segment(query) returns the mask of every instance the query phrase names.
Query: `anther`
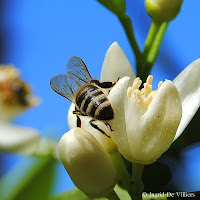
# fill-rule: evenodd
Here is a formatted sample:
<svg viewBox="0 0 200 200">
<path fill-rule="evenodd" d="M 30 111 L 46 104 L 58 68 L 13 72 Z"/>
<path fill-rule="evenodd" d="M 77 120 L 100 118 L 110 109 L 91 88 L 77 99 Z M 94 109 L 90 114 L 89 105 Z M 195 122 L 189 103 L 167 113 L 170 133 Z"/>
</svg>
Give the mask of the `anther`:
<svg viewBox="0 0 200 200">
<path fill-rule="evenodd" d="M 139 88 L 141 86 L 142 82 L 140 78 L 138 77 L 133 81 L 132 88 L 133 92 L 134 90 Z"/>
<path fill-rule="evenodd" d="M 146 80 L 146 83 L 150 84 L 151 86 L 153 81 L 153 76 L 151 75 L 149 75 Z"/>
<path fill-rule="evenodd" d="M 141 94 L 139 90 L 137 89 L 134 90 L 134 95 L 135 99 L 139 101 L 140 103 L 141 98 Z"/>
<path fill-rule="evenodd" d="M 147 96 L 152 96 L 154 98 L 157 92 L 158 91 L 153 91 Z"/>
<path fill-rule="evenodd" d="M 152 95 L 148 95 L 147 98 L 144 99 L 144 102 L 145 106 L 149 106 L 153 99 L 153 96 Z"/>
<path fill-rule="evenodd" d="M 127 96 L 130 98 L 132 95 L 132 88 L 130 87 L 128 87 L 127 92 Z"/>
<path fill-rule="evenodd" d="M 163 83 L 163 81 L 160 81 L 158 84 L 158 90 L 160 88 Z"/>
<path fill-rule="evenodd" d="M 152 91 L 152 85 L 151 85 L 147 83 L 142 84 L 144 85 L 144 89 L 143 87 L 141 91 L 142 96 L 143 94 L 147 94 L 147 95 L 151 93 Z"/>
</svg>

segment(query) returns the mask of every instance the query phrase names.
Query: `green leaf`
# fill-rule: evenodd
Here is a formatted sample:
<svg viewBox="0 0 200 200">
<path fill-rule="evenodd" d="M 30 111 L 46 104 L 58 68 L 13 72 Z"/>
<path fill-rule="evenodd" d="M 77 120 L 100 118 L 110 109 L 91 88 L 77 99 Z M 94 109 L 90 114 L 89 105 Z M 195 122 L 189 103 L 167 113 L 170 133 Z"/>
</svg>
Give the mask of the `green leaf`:
<svg viewBox="0 0 200 200">
<path fill-rule="evenodd" d="M 69 200 L 67 199 L 72 200 L 108 200 L 105 198 L 98 198 L 98 199 L 96 198 L 94 199 L 87 196 L 82 192 L 81 191 L 77 189 L 73 189 L 73 190 L 68 191 L 54 196 L 48 199 L 51 200 Z"/>
<path fill-rule="evenodd" d="M 121 200 L 131 200 L 131 198 L 128 193 L 125 189 L 123 189 L 117 185 L 116 185 L 114 189 L 117 194 Z"/>
<path fill-rule="evenodd" d="M 51 159 L 47 158 L 26 158 L 25 160 L 20 163 L 5 176 L 0 182 L 0 192 L 1 200 L 46 200 L 50 194 L 52 188 L 54 175 L 54 167 L 55 161 Z"/>
<path fill-rule="evenodd" d="M 125 14 L 126 7 L 125 4 L 125 0 L 98 0 L 99 2 L 112 12 L 116 14 L 116 15 Z"/>
<path fill-rule="evenodd" d="M 73 190 L 68 191 L 54 196 L 49 199 L 50 200 L 80 200 L 108 200 L 105 198 L 91 198 L 87 197 L 84 193 L 77 189 L 73 189 Z M 117 185 L 116 185 L 115 189 L 114 189 L 117 194 L 118 195 L 120 199 L 127 200 L 131 200 L 131 199 L 127 191 L 121 188 Z"/>
<path fill-rule="evenodd" d="M 50 200 L 68 200 L 66 199 L 73 200 L 78 200 L 76 199 L 83 200 L 87 200 L 91 199 L 84 194 L 84 193 L 77 189 L 73 189 L 73 190 L 68 191 L 54 196 L 49 199 Z"/>
</svg>

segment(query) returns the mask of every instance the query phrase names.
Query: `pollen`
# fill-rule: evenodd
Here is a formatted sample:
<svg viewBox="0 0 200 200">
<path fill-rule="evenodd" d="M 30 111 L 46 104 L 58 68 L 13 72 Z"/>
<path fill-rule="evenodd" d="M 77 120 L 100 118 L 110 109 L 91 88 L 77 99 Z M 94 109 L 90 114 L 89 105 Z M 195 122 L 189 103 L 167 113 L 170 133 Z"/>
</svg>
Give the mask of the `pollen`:
<svg viewBox="0 0 200 200">
<path fill-rule="evenodd" d="M 142 82 L 140 78 L 138 76 L 133 82 L 132 87 L 129 87 L 127 91 L 127 95 L 130 99 L 133 95 L 135 99 L 142 107 L 148 107 L 151 103 L 155 96 L 158 90 L 161 86 L 163 83 L 161 80 L 158 85 L 158 89 L 154 91 L 152 89 L 153 76 L 151 75 L 149 75 L 146 80 L 147 81 L 143 84 L 143 88 L 141 90 L 139 89 L 142 84 Z"/>
</svg>

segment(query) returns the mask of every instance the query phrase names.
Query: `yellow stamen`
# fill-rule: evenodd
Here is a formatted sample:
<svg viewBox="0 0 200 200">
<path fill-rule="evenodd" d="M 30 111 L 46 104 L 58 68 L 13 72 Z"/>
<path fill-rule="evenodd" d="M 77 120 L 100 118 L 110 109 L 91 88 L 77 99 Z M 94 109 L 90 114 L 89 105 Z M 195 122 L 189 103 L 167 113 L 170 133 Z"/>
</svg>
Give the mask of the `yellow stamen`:
<svg viewBox="0 0 200 200">
<path fill-rule="evenodd" d="M 147 95 L 151 93 L 152 91 L 152 85 L 151 85 L 147 83 L 142 84 L 144 85 L 144 88 L 141 89 L 141 94 L 144 95 L 142 94 L 147 94 Z"/>
<path fill-rule="evenodd" d="M 135 99 L 140 101 L 141 99 L 141 95 L 140 90 L 136 89 L 135 88 L 134 93 Z"/>
<path fill-rule="evenodd" d="M 130 98 L 132 95 L 132 88 L 130 87 L 128 87 L 127 92 L 127 96 Z"/>
<path fill-rule="evenodd" d="M 158 88 L 160 88 L 163 83 L 163 81 L 160 81 L 158 84 Z"/>
<path fill-rule="evenodd" d="M 152 75 L 149 75 L 146 80 L 146 83 L 143 84 L 143 87 L 140 91 L 139 87 L 141 86 L 142 82 L 140 78 L 138 76 L 133 82 L 132 87 L 129 87 L 127 91 L 127 95 L 129 98 L 133 96 L 134 96 L 135 100 L 143 107 L 148 107 L 151 103 L 155 96 L 158 90 L 161 86 L 163 83 L 161 80 L 158 85 L 158 89 L 154 91 L 152 91 L 152 87 L 153 77 Z"/>
<path fill-rule="evenodd" d="M 147 98 L 145 98 L 143 102 L 144 102 L 144 106 L 147 107 L 145 106 L 149 106 L 152 101 L 154 97 L 152 95 L 148 95 Z"/>
<path fill-rule="evenodd" d="M 153 76 L 151 75 L 149 75 L 146 80 L 146 83 L 150 84 L 151 86 L 153 81 Z"/>
<path fill-rule="evenodd" d="M 142 82 L 140 78 L 138 77 L 133 81 L 132 88 L 133 92 L 134 90 L 139 88 L 141 86 Z"/>
</svg>

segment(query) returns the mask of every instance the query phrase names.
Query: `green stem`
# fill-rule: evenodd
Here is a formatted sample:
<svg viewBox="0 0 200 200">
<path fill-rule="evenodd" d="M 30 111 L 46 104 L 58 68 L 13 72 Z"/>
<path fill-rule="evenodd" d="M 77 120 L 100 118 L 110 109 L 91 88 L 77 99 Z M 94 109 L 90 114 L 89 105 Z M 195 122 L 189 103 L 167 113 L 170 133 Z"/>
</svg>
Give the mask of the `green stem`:
<svg viewBox="0 0 200 200">
<path fill-rule="evenodd" d="M 142 54 L 135 38 L 134 32 L 131 20 L 130 20 L 129 16 L 128 16 L 124 14 L 120 14 L 122 15 L 118 15 L 118 17 L 125 31 L 130 44 L 134 54 L 136 58 L 136 62 L 137 62 L 142 59 Z"/>
<path fill-rule="evenodd" d="M 131 178 L 127 170 L 123 160 L 120 153 L 117 150 L 113 152 L 112 151 L 111 156 L 117 170 L 119 176 L 128 192 L 132 199 L 133 199 L 132 182 Z"/>
<path fill-rule="evenodd" d="M 162 22 L 164 23 L 160 24 L 159 28 L 153 42 L 148 54 L 147 55 L 147 61 L 148 63 L 152 63 L 152 65 L 155 61 L 157 57 L 162 41 L 167 28 L 168 24 L 167 22 Z"/>
<path fill-rule="evenodd" d="M 105 197 L 110 200 L 120 200 L 118 196 L 113 189 L 112 192 L 106 195 Z"/>
<path fill-rule="evenodd" d="M 144 165 L 136 163 L 132 163 L 132 175 L 133 187 L 133 191 L 135 200 L 142 200 L 142 196 L 143 188 L 144 187 L 142 181 L 142 176 Z"/>
<path fill-rule="evenodd" d="M 136 63 L 141 66 L 136 67 L 140 69 L 139 71 L 138 69 L 138 75 L 144 82 L 151 71 L 151 70 L 155 62 L 158 55 L 163 38 L 167 28 L 168 24 L 167 22 L 162 22 L 162 23 L 154 21 L 153 20 L 146 40 L 144 50 L 142 56 L 143 60 L 144 59 L 143 63 Z"/>
<path fill-rule="evenodd" d="M 146 58 L 146 56 L 147 56 L 153 42 L 160 26 L 161 24 L 161 22 L 153 21 L 152 21 L 147 37 L 145 42 L 143 54 L 144 58 Z"/>
</svg>

